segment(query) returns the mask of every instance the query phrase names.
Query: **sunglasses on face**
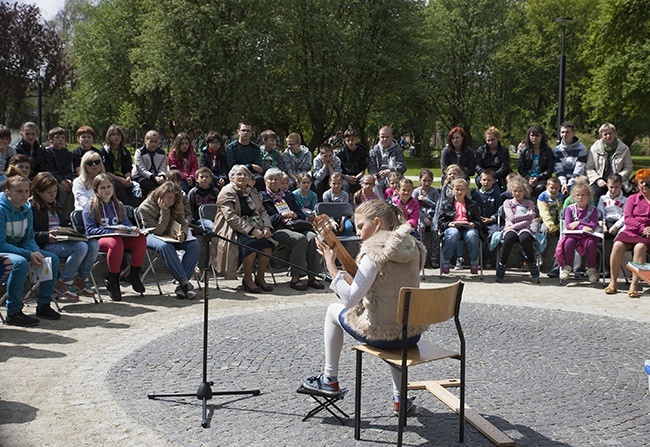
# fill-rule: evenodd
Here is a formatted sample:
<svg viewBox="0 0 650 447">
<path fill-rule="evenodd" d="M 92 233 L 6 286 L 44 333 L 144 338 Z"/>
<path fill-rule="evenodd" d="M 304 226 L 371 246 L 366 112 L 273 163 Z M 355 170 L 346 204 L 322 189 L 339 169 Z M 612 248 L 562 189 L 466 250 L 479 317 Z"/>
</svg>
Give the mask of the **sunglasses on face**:
<svg viewBox="0 0 650 447">
<path fill-rule="evenodd" d="M 85 165 L 88 166 L 99 165 L 101 164 L 101 160 L 97 160 L 99 159 L 95 160 L 92 160 L 85 162 Z"/>
</svg>

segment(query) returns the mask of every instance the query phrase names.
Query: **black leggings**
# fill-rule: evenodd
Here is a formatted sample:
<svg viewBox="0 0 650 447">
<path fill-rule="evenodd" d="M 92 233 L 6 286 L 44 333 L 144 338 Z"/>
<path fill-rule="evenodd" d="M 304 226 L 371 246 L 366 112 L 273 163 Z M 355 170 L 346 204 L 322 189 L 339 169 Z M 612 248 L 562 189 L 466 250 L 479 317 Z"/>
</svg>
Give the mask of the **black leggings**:
<svg viewBox="0 0 650 447">
<path fill-rule="evenodd" d="M 522 231 L 519 235 L 514 231 L 508 231 L 504 237 L 499 262 L 506 266 L 508 257 L 514 244 L 518 241 L 522 247 L 528 262 L 531 265 L 535 263 L 534 248 L 533 244 L 534 240 L 534 236 L 530 233 L 526 231 Z"/>
</svg>

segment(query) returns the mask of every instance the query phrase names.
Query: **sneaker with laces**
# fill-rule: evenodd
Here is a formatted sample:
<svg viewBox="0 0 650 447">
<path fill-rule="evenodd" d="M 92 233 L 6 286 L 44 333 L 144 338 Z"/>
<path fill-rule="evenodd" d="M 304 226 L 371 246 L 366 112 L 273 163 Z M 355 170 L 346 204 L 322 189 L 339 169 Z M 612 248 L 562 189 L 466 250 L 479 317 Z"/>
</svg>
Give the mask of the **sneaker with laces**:
<svg viewBox="0 0 650 447">
<path fill-rule="evenodd" d="M 407 405 L 406 412 L 407 414 L 414 409 L 415 405 L 414 404 L 415 397 L 409 397 L 411 396 L 407 397 Z M 400 407 L 400 403 L 397 399 L 397 397 L 394 397 L 393 402 L 393 412 L 395 416 L 399 416 Z"/>
<path fill-rule="evenodd" d="M 301 381 L 304 388 L 311 390 L 318 391 L 324 394 L 335 395 L 341 393 L 338 381 L 334 382 L 327 382 L 323 373 L 319 375 L 309 375 L 303 376 Z"/>
<path fill-rule="evenodd" d="M 61 318 L 60 314 L 51 308 L 49 303 L 47 304 L 39 305 L 37 306 L 36 315 L 39 317 L 50 320 L 58 320 Z"/>
<path fill-rule="evenodd" d="M 65 282 L 59 278 L 56 282 L 54 288 L 54 292 L 63 298 L 74 300 L 78 300 L 79 296 L 73 291 L 72 283 Z"/>
<path fill-rule="evenodd" d="M 7 316 L 6 319 L 6 324 L 9 325 L 23 327 L 32 327 L 38 325 L 40 321 L 39 319 L 27 316 L 20 310 L 15 313 Z"/>
<path fill-rule="evenodd" d="M 560 280 L 565 281 L 568 279 L 572 270 L 572 267 L 569 265 L 565 265 L 561 267 L 559 278 L 560 276 Z"/>
<path fill-rule="evenodd" d="M 78 293 L 88 297 L 93 297 L 95 294 L 94 289 L 90 282 L 89 278 L 85 278 L 77 277 L 75 280 L 74 287 L 77 289 Z"/>
<path fill-rule="evenodd" d="M 456 261 L 455 270 L 461 270 L 463 269 L 464 259 L 463 257 L 458 257 Z"/>
<path fill-rule="evenodd" d="M 587 269 L 587 273 L 590 283 L 594 284 L 598 283 L 599 279 L 599 276 L 596 268 L 592 267 L 591 267 Z"/>
</svg>

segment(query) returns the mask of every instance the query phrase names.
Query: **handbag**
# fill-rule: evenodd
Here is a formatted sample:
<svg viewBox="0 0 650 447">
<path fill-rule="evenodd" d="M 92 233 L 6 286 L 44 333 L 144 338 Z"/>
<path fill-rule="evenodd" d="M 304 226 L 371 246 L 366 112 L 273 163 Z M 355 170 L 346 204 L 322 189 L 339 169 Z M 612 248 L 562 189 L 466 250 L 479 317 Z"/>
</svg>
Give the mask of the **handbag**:
<svg viewBox="0 0 650 447">
<path fill-rule="evenodd" d="M 313 231 L 313 226 L 310 222 L 300 219 L 295 219 L 288 221 L 284 224 L 286 228 L 292 231 L 301 232 Z"/>
<path fill-rule="evenodd" d="M 495 231 L 491 236 L 489 242 L 488 248 L 490 251 L 494 251 L 496 249 L 500 242 L 502 237 L 502 231 Z"/>
<path fill-rule="evenodd" d="M 247 221 L 250 224 L 256 229 L 261 230 L 263 230 L 265 226 L 264 222 L 260 214 L 256 211 L 255 213 L 250 216 L 241 216 L 243 220 Z"/>
</svg>

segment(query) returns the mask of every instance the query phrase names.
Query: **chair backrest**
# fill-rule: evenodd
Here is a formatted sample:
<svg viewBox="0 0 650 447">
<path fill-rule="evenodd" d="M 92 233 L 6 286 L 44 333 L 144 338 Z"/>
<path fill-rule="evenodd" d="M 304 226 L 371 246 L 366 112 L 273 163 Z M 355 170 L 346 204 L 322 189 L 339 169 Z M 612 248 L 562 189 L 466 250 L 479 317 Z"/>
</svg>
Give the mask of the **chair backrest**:
<svg viewBox="0 0 650 447">
<path fill-rule="evenodd" d="M 354 209 L 351 203 L 347 202 L 320 202 L 315 205 L 314 212 L 317 215 L 324 214 L 332 218 L 349 217 L 354 214 Z"/>
<path fill-rule="evenodd" d="M 74 230 L 82 234 L 85 234 L 85 225 L 83 220 L 82 211 L 83 210 L 74 210 L 71 215 L 70 217 L 72 226 Z"/>
<path fill-rule="evenodd" d="M 456 283 L 442 287 L 421 289 L 404 287 L 400 289 L 399 295 L 397 321 L 403 324 L 403 320 L 405 309 L 405 302 L 410 291 L 408 319 L 408 325 L 425 325 L 434 324 L 446 321 L 456 316 L 459 309 L 464 285 L 461 281 L 457 281 Z"/>
<path fill-rule="evenodd" d="M 136 226 L 140 229 L 143 229 L 144 227 L 143 223 L 142 223 L 140 214 L 138 208 L 133 208 L 133 212 L 134 222 Z"/>
<path fill-rule="evenodd" d="M 217 213 L 218 208 L 216 204 L 204 204 L 199 207 L 199 216 L 201 219 L 205 219 L 209 220 L 214 221 L 215 218 Z"/>
</svg>

